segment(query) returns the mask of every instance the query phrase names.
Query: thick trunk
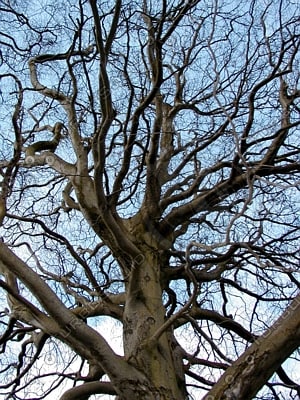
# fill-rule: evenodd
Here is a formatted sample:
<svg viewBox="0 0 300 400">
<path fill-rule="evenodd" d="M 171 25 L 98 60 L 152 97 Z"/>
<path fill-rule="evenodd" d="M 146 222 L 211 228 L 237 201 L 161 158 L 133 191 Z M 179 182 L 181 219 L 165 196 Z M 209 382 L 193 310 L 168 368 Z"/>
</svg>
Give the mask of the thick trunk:
<svg viewBox="0 0 300 400">
<path fill-rule="evenodd" d="M 168 400 L 180 400 L 186 398 L 183 380 L 183 375 L 178 371 L 182 370 L 182 360 L 175 359 L 174 342 L 169 338 L 172 336 L 165 331 L 160 337 L 158 341 L 151 341 L 152 337 L 165 321 L 165 309 L 162 302 L 162 291 L 160 283 L 159 262 L 158 253 L 148 249 L 148 252 L 144 251 L 144 259 L 140 264 L 135 266 L 130 275 L 127 287 L 127 297 L 124 315 L 124 344 L 125 356 L 129 363 L 144 372 L 147 377 L 155 389 L 156 393 L 159 397 L 153 397 Z M 136 397 L 140 399 L 143 397 Z"/>
<path fill-rule="evenodd" d="M 165 310 L 162 300 L 162 290 L 160 282 L 160 262 L 158 250 L 155 250 L 156 243 L 148 233 L 140 216 L 133 220 L 127 222 L 126 227 L 117 222 L 121 232 L 123 228 L 123 240 L 114 234 L 113 229 L 107 229 L 109 222 L 107 216 L 103 216 L 107 224 L 101 224 L 102 219 L 98 216 L 95 198 L 91 197 L 87 199 L 84 195 L 87 191 L 83 193 L 80 186 L 76 196 L 88 221 L 95 231 L 107 244 L 120 263 L 126 282 L 126 300 L 123 321 L 124 351 L 127 362 L 141 373 L 144 379 L 138 379 L 134 376 L 121 382 L 111 379 L 120 399 L 144 400 L 184 400 L 186 396 L 182 358 L 178 351 L 177 343 L 173 339 L 172 332 L 164 332 L 157 340 L 151 341 L 152 337 L 165 322 Z M 141 238 L 137 243 L 130 242 L 131 238 Z M 132 246 L 124 246 L 125 242 L 131 243 Z M 147 243 L 142 249 L 141 243 Z M 131 252 L 131 248 L 137 249 Z M 130 260 L 134 260 L 132 266 Z"/>
<path fill-rule="evenodd" d="M 169 343 L 165 336 L 161 338 L 160 343 L 152 347 L 143 346 L 158 326 L 155 306 L 160 305 L 157 312 L 159 321 L 163 322 L 163 305 L 158 300 L 157 293 L 148 301 L 142 301 L 137 297 L 135 291 L 130 298 L 127 313 L 128 328 L 134 332 L 127 337 L 126 341 L 128 345 L 126 353 L 130 356 L 127 362 L 121 357 L 115 354 L 102 336 L 67 309 L 52 290 L 44 281 L 3 243 L 0 243 L 0 270 L 4 273 L 8 271 L 22 281 L 36 297 L 43 307 L 47 315 L 43 313 L 24 299 L 24 304 L 31 307 L 41 322 L 38 326 L 44 331 L 59 338 L 84 358 L 95 362 L 99 361 L 99 368 L 109 375 L 111 382 L 111 390 L 116 392 L 122 400 L 128 399 L 137 400 L 179 400 L 183 399 L 178 389 Z M 78 398 L 77 393 L 82 393 L 82 399 L 89 396 L 89 386 L 66 393 L 67 398 Z M 150 274 L 153 269 L 149 268 L 145 276 L 142 270 L 136 274 L 137 269 L 131 274 L 143 280 L 149 274 L 150 278 L 149 282 L 153 282 L 154 274 Z M 146 278 L 145 291 L 143 284 L 139 282 L 145 295 L 149 295 L 148 278 Z M 152 285 L 154 291 L 156 285 Z"/>
</svg>

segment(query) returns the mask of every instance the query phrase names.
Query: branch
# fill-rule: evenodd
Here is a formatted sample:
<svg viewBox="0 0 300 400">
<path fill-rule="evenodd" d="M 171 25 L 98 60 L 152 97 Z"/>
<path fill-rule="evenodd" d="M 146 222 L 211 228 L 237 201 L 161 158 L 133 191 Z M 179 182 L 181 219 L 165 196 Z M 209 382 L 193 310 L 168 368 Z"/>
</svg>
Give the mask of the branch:
<svg viewBox="0 0 300 400">
<path fill-rule="evenodd" d="M 115 354 L 104 338 L 95 330 L 86 324 L 64 305 L 56 294 L 39 275 L 9 249 L 5 244 L 0 242 L 0 256 L 1 264 L 13 274 L 20 279 L 41 304 L 52 319 L 51 323 L 48 324 L 46 331 L 51 334 L 53 334 L 73 349 L 84 358 L 98 364 L 110 378 L 118 382 L 126 380 L 135 380 L 146 384 L 148 382 L 143 373 L 128 364 L 122 357 Z M 57 327 L 54 331 L 52 324 Z M 60 330 L 56 329 L 59 325 Z"/>
<path fill-rule="evenodd" d="M 38 78 L 36 64 L 36 58 L 31 58 L 28 63 L 29 67 L 31 83 L 34 89 L 40 92 L 45 96 L 59 101 L 61 103 L 68 103 L 69 100 L 67 96 L 57 90 L 48 88 L 48 87 L 40 83 L 39 79 Z"/>
<path fill-rule="evenodd" d="M 234 398 L 237 400 L 250 400 L 254 398 L 257 393 L 274 373 L 279 369 L 281 365 L 300 345 L 300 294 L 298 294 L 288 308 L 268 330 L 253 343 L 243 355 L 228 368 L 221 378 L 203 399 L 204 400 L 214 399 L 215 400 L 228 400 Z"/>
<path fill-rule="evenodd" d="M 300 164 L 296 162 L 283 165 L 266 165 L 261 162 L 258 162 L 249 170 L 231 179 L 230 178 L 217 184 L 211 189 L 207 189 L 204 193 L 199 195 L 194 199 L 178 207 L 172 209 L 172 211 L 166 216 L 161 224 L 161 231 L 166 235 L 168 235 L 174 231 L 176 227 L 185 222 L 198 213 L 204 211 L 208 211 L 232 194 L 236 193 L 240 190 L 246 187 L 250 180 L 257 177 L 264 177 L 279 174 L 286 174 L 300 171 Z M 290 124 L 296 126 L 298 123 Z"/>
<path fill-rule="evenodd" d="M 47 327 L 48 317 L 35 306 L 17 292 L 17 291 L 4 281 L 0 280 L 0 287 L 4 289 L 8 294 L 8 300 L 11 310 L 13 317 L 15 317 L 29 325 L 46 331 L 45 326 Z M 1 261 L 0 262 L 0 267 L 3 268 Z"/>
<path fill-rule="evenodd" d="M 60 400 L 87 400 L 91 395 L 96 394 L 102 394 L 115 395 L 117 394 L 115 390 L 110 382 L 99 382 L 93 381 L 95 382 L 89 382 L 84 384 L 80 386 L 75 387 L 68 390 L 60 397 Z"/>
<path fill-rule="evenodd" d="M 198 320 L 207 320 L 211 321 L 215 323 L 222 328 L 231 331 L 235 333 L 240 337 L 248 341 L 249 342 L 253 342 L 257 336 L 253 334 L 246 329 L 239 323 L 228 317 L 223 316 L 217 312 L 212 310 L 204 309 L 193 307 L 190 314 L 193 319 Z"/>
<path fill-rule="evenodd" d="M 190 251 L 193 246 L 198 245 L 194 242 L 191 242 L 186 249 L 186 258 L 185 271 L 187 276 L 192 282 L 194 286 L 194 289 L 190 297 L 184 306 L 177 312 L 170 317 L 153 335 L 149 340 L 150 343 L 157 343 L 160 337 L 170 326 L 174 324 L 175 321 L 185 313 L 187 312 L 190 307 L 194 302 L 197 296 L 198 292 L 198 284 L 196 279 L 190 267 Z"/>
<path fill-rule="evenodd" d="M 31 82 L 33 87 L 44 95 L 53 99 L 57 100 L 64 105 L 70 102 L 70 98 L 58 90 L 49 88 L 41 83 L 38 78 L 36 64 L 41 64 L 45 62 L 61 60 L 68 60 L 72 56 L 87 56 L 93 52 L 94 48 L 93 44 L 86 49 L 79 51 L 68 51 L 64 53 L 52 54 L 45 54 L 34 57 L 30 59 L 28 63 L 29 67 L 30 75 Z"/>
<path fill-rule="evenodd" d="M 71 177 L 76 176 L 77 172 L 76 167 L 72 164 L 65 161 L 60 157 L 50 151 L 45 151 L 41 154 L 32 156 L 27 156 L 22 166 L 26 167 L 37 166 L 41 166 L 48 165 L 54 169 L 55 171 L 64 176 Z"/>
</svg>

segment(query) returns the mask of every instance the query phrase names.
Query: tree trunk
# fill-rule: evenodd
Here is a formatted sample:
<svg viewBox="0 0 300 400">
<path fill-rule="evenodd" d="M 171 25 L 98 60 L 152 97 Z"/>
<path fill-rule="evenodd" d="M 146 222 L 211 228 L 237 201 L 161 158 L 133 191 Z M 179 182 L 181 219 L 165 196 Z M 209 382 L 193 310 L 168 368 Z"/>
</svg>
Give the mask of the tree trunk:
<svg viewBox="0 0 300 400">
<path fill-rule="evenodd" d="M 170 332 L 165 332 L 160 336 L 158 340 L 151 340 L 156 331 L 162 326 L 165 320 L 165 309 L 162 302 L 162 290 L 160 282 L 160 277 L 159 252 L 148 248 L 143 250 L 144 259 L 138 264 L 136 264 L 131 272 L 127 285 L 127 296 L 124 314 L 124 344 L 125 356 L 129 363 L 144 372 L 153 386 L 156 393 L 153 398 L 164 400 L 182 400 L 186 398 L 186 394 L 184 386 L 184 377 L 182 365 L 182 360 L 178 361 L 175 356 L 176 354 L 175 343 L 172 339 Z M 145 397 L 135 397 L 140 400 Z"/>
</svg>

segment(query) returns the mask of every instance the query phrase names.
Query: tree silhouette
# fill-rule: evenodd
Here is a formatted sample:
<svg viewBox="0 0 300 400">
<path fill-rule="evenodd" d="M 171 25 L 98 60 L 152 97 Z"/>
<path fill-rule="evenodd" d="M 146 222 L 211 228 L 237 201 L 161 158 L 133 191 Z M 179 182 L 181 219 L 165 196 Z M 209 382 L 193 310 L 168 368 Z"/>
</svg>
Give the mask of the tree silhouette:
<svg viewBox="0 0 300 400">
<path fill-rule="evenodd" d="M 52 398 L 56 394 L 61 400 L 86 399 L 98 393 L 120 399 L 177 400 L 198 397 L 207 400 L 297 398 L 300 394 L 296 370 L 300 340 L 299 249 L 299 97 L 299 7 L 289 0 L 227 2 L 191 0 L 160 1 L 80 0 L 65 2 L 29 2 L 1 0 L 1 15 L 1 163 L 0 217 L 2 241 L 0 245 L 1 329 L 0 393 L 7 399 Z M 114 338 L 105 333 L 114 320 L 122 336 L 122 349 L 117 349 Z"/>
</svg>

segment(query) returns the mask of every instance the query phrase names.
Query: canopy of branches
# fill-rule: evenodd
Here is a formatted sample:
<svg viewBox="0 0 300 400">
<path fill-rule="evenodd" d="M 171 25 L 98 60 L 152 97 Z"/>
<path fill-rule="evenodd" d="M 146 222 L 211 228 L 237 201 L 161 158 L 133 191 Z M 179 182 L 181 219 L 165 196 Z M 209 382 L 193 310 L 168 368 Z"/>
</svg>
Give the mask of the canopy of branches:
<svg viewBox="0 0 300 400">
<path fill-rule="evenodd" d="M 0 0 L 0 180 L 0 220 L 2 241 L 0 245 L 0 353 L 0 393 L 7 399 L 43 398 L 86 399 L 96 393 L 121 399 L 180 400 L 189 398 L 222 399 L 283 399 L 300 397 L 299 376 L 300 315 L 299 280 L 300 67 L 299 63 L 300 29 L 299 6 L 293 0 L 245 1 L 191 0 L 157 1 L 101 0 L 41 1 Z M 106 331 L 113 321 L 121 339 L 119 349 Z"/>
</svg>

